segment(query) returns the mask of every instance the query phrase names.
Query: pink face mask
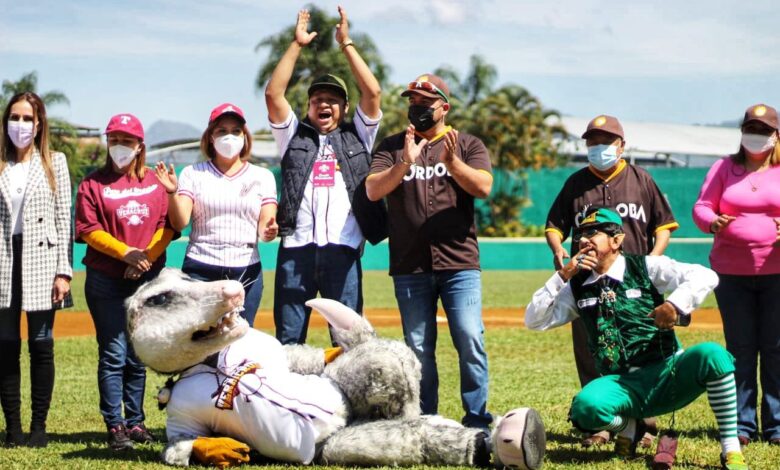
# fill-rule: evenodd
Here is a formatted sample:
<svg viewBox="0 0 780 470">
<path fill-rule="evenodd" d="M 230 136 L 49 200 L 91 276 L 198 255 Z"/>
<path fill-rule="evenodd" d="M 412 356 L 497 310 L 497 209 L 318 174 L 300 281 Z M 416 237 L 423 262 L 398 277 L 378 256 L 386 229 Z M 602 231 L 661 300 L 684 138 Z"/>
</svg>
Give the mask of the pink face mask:
<svg viewBox="0 0 780 470">
<path fill-rule="evenodd" d="M 7 128 L 7 132 L 14 145 L 19 149 L 27 148 L 32 143 L 34 136 L 34 122 L 14 121 L 8 121 Z"/>
</svg>

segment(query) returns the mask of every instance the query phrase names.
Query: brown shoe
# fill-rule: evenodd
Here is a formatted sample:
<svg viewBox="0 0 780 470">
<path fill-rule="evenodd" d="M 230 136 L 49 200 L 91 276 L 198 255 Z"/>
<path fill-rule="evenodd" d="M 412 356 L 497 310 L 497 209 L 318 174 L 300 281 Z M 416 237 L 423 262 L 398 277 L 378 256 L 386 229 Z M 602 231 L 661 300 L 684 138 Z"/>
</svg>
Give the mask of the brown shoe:
<svg viewBox="0 0 780 470">
<path fill-rule="evenodd" d="M 742 435 L 738 435 L 738 440 L 741 447 L 745 447 L 749 445 L 751 443 L 751 439 L 749 437 Z"/>
<path fill-rule="evenodd" d="M 581 441 L 581 445 L 585 448 L 594 447 L 598 447 L 603 445 L 609 442 L 610 436 L 608 431 L 602 431 L 593 434 L 585 435 Z"/>
<path fill-rule="evenodd" d="M 651 466 L 652 470 L 671 470 L 675 461 L 678 442 L 677 434 L 673 432 L 667 432 L 658 439 L 657 449 Z"/>
</svg>

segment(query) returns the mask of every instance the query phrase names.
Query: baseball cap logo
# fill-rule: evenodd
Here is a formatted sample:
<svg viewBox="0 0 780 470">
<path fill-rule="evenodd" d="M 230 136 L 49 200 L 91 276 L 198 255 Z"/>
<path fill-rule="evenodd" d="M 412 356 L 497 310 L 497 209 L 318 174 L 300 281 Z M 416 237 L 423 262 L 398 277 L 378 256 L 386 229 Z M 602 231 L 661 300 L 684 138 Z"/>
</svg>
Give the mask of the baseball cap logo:
<svg viewBox="0 0 780 470">
<path fill-rule="evenodd" d="M 592 125 L 600 127 L 604 125 L 606 123 L 607 119 L 605 116 L 600 116 L 596 118 L 595 118 Z"/>
<path fill-rule="evenodd" d="M 592 213 L 581 221 L 580 224 L 581 225 L 589 223 L 593 223 L 596 222 L 596 218 L 598 214 L 598 211 Z"/>
<path fill-rule="evenodd" d="M 132 117 L 127 115 L 123 115 L 121 116 L 120 117 L 120 121 L 122 125 L 125 125 L 129 123 L 132 119 Z"/>
<path fill-rule="evenodd" d="M 234 108 L 230 105 L 226 107 L 222 110 L 223 113 L 230 112 L 235 112 Z"/>
<path fill-rule="evenodd" d="M 765 115 L 767 111 L 766 107 L 762 105 L 761 105 L 754 107 L 753 112 L 754 116 L 759 117 L 761 117 Z"/>
</svg>

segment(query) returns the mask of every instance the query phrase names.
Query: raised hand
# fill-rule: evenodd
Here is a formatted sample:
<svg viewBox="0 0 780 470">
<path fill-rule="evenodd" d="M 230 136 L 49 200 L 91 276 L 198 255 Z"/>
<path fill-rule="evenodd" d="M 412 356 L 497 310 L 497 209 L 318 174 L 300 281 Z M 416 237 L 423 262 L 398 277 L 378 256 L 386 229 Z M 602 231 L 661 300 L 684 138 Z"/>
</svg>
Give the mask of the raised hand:
<svg viewBox="0 0 780 470">
<path fill-rule="evenodd" d="M 406 131 L 405 138 L 404 151 L 402 157 L 407 164 L 415 164 L 423 149 L 427 145 L 428 141 L 427 139 L 422 139 L 419 143 L 415 143 L 415 135 L 414 131 L 415 129 L 413 125 L 409 125 Z"/>
<path fill-rule="evenodd" d="M 167 168 L 164 162 L 158 162 L 155 167 L 155 173 L 158 179 L 168 193 L 174 193 L 178 188 L 178 183 L 173 164 L 170 164 L 170 168 Z"/>
<path fill-rule="evenodd" d="M 295 28 L 295 41 L 299 46 L 303 47 L 309 44 L 317 36 L 318 32 L 308 32 L 309 21 L 310 19 L 310 14 L 307 9 L 303 9 L 298 12 L 296 27 Z"/>
<path fill-rule="evenodd" d="M 340 22 L 336 26 L 335 34 L 335 38 L 338 44 L 342 44 L 350 39 L 349 36 L 349 28 L 347 16 L 345 9 L 340 5 L 338 7 L 338 12 L 340 16 Z"/>
<path fill-rule="evenodd" d="M 458 138 L 459 134 L 458 131 L 453 129 L 447 133 L 444 137 L 445 151 L 442 155 L 442 161 L 447 165 L 453 162 L 455 158 L 458 158 Z"/>
</svg>

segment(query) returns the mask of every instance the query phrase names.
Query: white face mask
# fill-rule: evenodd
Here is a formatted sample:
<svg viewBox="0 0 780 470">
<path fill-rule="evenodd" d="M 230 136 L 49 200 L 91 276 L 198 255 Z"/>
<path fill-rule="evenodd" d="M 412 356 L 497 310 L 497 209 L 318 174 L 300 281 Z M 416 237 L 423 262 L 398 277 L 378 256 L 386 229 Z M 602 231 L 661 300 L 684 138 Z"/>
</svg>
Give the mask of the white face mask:
<svg viewBox="0 0 780 470">
<path fill-rule="evenodd" d="M 769 151 L 776 145 L 776 134 L 774 133 L 768 136 L 757 134 L 742 134 L 741 144 L 745 150 L 752 154 L 761 154 Z"/>
<path fill-rule="evenodd" d="M 7 130 L 9 136 L 14 145 L 19 149 L 23 149 L 28 147 L 32 143 L 34 135 L 34 122 L 12 121 L 8 121 Z"/>
<path fill-rule="evenodd" d="M 214 139 L 214 146 L 219 157 L 230 159 L 234 157 L 240 153 L 244 146 L 244 140 L 243 135 L 235 135 L 229 134 L 224 136 Z"/>
<path fill-rule="evenodd" d="M 137 153 L 137 148 L 133 148 L 120 145 L 116 145 L 109 147 L 109 154 L 113 161 L 120 170 L 126 167 L 132 162 L 135 157 Z"/>
</svg>

